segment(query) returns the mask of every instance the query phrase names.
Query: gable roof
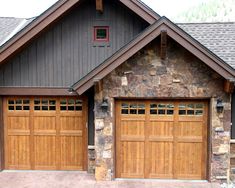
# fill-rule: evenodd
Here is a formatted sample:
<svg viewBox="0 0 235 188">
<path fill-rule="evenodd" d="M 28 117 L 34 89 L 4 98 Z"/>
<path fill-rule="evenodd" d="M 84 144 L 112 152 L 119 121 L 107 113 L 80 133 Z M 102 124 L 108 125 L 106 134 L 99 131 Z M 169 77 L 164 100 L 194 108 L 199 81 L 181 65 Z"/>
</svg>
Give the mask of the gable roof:
<svg viewBox="0 0 235 188">
<path fill-rule="evenodd" d="M 28 42 L 36 36 L 52 23 L 55 21 L 77 3 L 84 1 L 85 0 L 60 0 L 38 17 L 30 24 L 4 44 L 0 49 L 0 64 L 4 62 L 7 58 L 11 57 L 14 53 L 22 47 Z M 144 4 L 138 0 L 118 0 L 133 11 L 138 15 L 145 20 L 150 24 L 154 23 L 156 19 L 157 20 L 161 17 L 151 9 L 149 8 Z"/>
<path fill-rule="evenodd" d="M 218 56 L 235 69 L 235 22 L 226 22 L 224 23 L 184 23 L 176 24 L 179 26 L 185 31 L 200 42 L 202 44 L 209 49 Z"/>
<path fill-rule="evenodd" d="M 73 85 L 72 88 L 80 95 L 84 93 L 88 89 L 94 85 L 94 81 L 100 80 L 120 65 L 153 40 L 158 36 L 159 36 L 162 30 L 166 31 L 168 36 L 172 38 L 197 57 L 224 78 L 228 80 L 233 79 L 235 75 L 235 70 L 227 64 L 221 59 L 193 38 L 180 28 L 165 17 L 163 17 L 150 26 L 133 40 L 113 55 L 92 71 L 83 78 Z"/>
</svg>

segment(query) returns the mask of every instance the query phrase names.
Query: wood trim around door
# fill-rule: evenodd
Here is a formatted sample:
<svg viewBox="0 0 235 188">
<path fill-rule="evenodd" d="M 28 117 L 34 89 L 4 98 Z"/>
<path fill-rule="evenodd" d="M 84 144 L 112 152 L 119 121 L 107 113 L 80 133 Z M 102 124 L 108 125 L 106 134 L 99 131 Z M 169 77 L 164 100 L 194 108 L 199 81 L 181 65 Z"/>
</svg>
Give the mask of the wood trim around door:
<svg viewBox="0 0 235 188">
<path fill-rule="evenodd" d="M 124 178 L 120 176 L 121 172 L 121 169 L 117 167 L 122 163 L 120 153 L 122 152 L 116 152 L 121 150 L 120 146 L 121 147 L 119 143 L 121 138 L 120 135 L 120 131 L 121 131 L 119 126 L 121 121 L 120 116 L 122 115 L 119 113 L 121 110 L 121 102 L 127 103 L 130 102 L 134 102 L 145 103 L 146 107 L 146 110 L 148 110 L 149 101 L 164 102 L 168 102 L 174 103 L 175 107 L 177 104 L 177 114 L 179 110 L 178 106 L 181 102 L 186 104 L 191 102 L 194 103 L 203 103 L 204 105 L 204 109 L 203 118 L 200 118 L 200 123 L 201 121 L 203 125 L 202 126 L 206 129 L 202 129 L 203 148 L 202 149 L 202 165 L 203 165 L 201 169 L 201 178 L 204 180 L 209 180 L 209 163 L 211 153 L 210 152 L 210 143 L 209 139 L 210 135 L 210 116 L 209 118 L 210 110 L 209 112 L 211 102 L 207 99 L 128 99 L 124 98 L 126 99 L 117 99 L 116 98 L 114 108 L 115 112 L 114 114 L 115 122 L 114 126 L 115 128 L 114 132 L 115 138 L 114 145 L 115 149 L 115 153 L 114 160 L 116 157 L 115 164 L 115 177 L 118 178 Z M 198 121 L 199 121 L 199 119 L 197 120 L 193 118 L 191 122 Z M 149 116 L 148 111 L 145 116 Z M 192 140 L 192 143 L 197 142 L 197 141 Z M 185 120 L 189 121 L 189 120 L 185 115 L 186 119 Z M 177 121 L 179 120 L 179 116 L 178 118 L 176 117 Z M 186 179 L 190 179 L 189 175 Z M 174 124 L 177 123 L 174 119 Z M 181 140 L 185 138 L 183 136 Z M 146 168 L 144 174 L 146 174 Z M 145 126 L 149 126 L 148 124 Z M 172 178 L 175 179 L 175 177 Z"/>
<path fill-rule="evenodd" d="M 60 124 L 60 122 L 58 122 L 58 118 L 57 118 L 60 107 L 60 98 L 70 98 L 71 96 L 61 97 L 56 97 L 50 96 L 52 97 L 46 96 L 41 97 L 19 96 L 12 96 L 1 98 L 0 99 L 0 106 L 1 104 L 1 100 L 3 100 L 2 106 L 4 106 L 0 109 L 1 113 L 4 117 L 2 118 L 4 123 L 0 124 L 0 128 L 4 129 L 4 132 L 2 129 L 0 133 L 4 138 L 4 142 L 0 142 L 1 145 L 0 152 L 2 148 L 2 154 L 1 152 L 0 155 L 4 155 L 4 158 L 0 158 L 2 163 L 3 164 L 0 163 L 2 171 L 4 169 L 8 169 L 9 167 L 4 165 L 7 165 L 6 161 L 2 159 L 7 159 L 8 157 L 8 148 L 6 147 L 8 134 L 7 133 L 7 114 L 9 113 L 4 113 L 7 109 L 8 108 L 7 104 L 7 100 L 9 97 L 12 98 L 18 98 L 18 97 L 23 99 L 25 98 L 30 99 L 30 109 L 29 118 L 30 124 L 34 123 L 33 122 L 34 112 L 33 113 L 34 106 L 33 99 L 38 98 L 52 99 L 56 99 L 57 103 L 55 115 L 56 117 L 56 123 Z M 87 103 L 88 105 L 88 100 L 86 96 L 78 97 L 79 99 L 83 101 L 82 104 L 82 140 L 83 138 L 82 144 L 83 142 L 82 149 L 82 159 L 83 157 L 82 164 L 82 171 L 87 171 L 88 166 L 88 153 L 87 149 L 88 143 L 88 138 L 87 126 L 86 124 L 88 119 L 87 114 L 88 116 L 88 110 Z M 36 169 L 35 168 L 35 164 L 33 158 L 34 158 L 34 154 L 30 154 L 30 162 L 32 170 Z M 31 126 L 30 131 L 30 132 L 31 141 L 33 136 L 32 133 L 33 131 Z M 30 144 L 30 148 L 34 150 L 34 144 Z M 57 134 L 60 128 L 58 128 L 59 125 L 57 124 L 56 129 Z M 58 154 L 59 156 L 61 151 L 58 147 Z M 57 148 L 58 146 L 58 142 L 56 142 L 56 146 Z M 73 99 L 77 98 L 77 97 L 72 97 Z M 55 165 L 58 167 L 58 164 Z M 55 135 L 58 136 L 58 134 Z"/>
<path fill-rule="evenodd" d="M 3 103 L 3 99 L 4 98 L 0 97 L 0 171 L 4 169 L 4 163 L 5 165 L 4 156 L 4 129 L 3 114 L 3 110 L 4 106 Z"/>
</svg>

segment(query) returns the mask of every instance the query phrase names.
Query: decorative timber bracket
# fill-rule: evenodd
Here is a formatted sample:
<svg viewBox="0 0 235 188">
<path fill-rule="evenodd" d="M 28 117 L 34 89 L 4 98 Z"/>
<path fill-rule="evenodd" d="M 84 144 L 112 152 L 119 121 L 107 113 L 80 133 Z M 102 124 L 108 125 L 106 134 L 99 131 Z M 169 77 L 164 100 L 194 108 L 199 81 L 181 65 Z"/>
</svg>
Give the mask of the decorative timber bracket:
<svg viewBox="0 0 235 188">
<path fill-rule="evenodd" d="M 102 79 L 95 79 L 93 80 L 94 82 L 95 92 L 99 93 L 103 90 L 103 86 Z"/>
<path fill-rule="evenodd" d="M 103 0 L 96 0 L 96 10 L 100 12 L 101 13 L 103 13 Z"/>
<path fill-rule="evenodd" d="M 225 80 L 224 83 L 224 91 L 227 93 L 233 93 L 234 89 L 235 81 L 235 79 L 228 79 L 230 80 Z"/>
<path fill-rule="evenodd" d="M 161 59 L 165 60 L 166 58 L 167 53 L 166 55 L 167 49 L 167 31 L 166 30 L 162 30 L 161 33 L 161 50 L 160 55 Z"/>
</svg>

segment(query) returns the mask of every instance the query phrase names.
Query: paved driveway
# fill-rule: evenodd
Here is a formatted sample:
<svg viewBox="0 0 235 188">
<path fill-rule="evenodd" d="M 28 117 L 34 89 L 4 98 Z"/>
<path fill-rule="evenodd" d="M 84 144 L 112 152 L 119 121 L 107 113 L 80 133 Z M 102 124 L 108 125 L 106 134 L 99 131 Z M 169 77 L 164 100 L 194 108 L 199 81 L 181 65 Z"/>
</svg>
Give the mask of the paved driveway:
<svg viewBox="0 0 235 188">
<path fill-rule="evenodd" d="M 212 184 L 205 182 L 179 182 L 175 181 L 141 180 L 120 180 L 104 182 L 95 182 L 93 175 L 90 175 L 85 172 L 63 171 L 4 171 L 0 173 L 0 188 L 217 188 L 221 187 L 217 184 Z"/>
</svg>

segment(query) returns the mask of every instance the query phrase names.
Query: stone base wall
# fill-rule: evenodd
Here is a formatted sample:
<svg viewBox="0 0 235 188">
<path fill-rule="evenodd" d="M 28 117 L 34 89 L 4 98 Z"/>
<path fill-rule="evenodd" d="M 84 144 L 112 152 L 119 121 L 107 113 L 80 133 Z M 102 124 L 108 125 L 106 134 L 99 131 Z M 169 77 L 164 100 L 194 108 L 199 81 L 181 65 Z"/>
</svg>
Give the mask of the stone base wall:
<svg viewBox="0 0 235 188">
<path fill-rule="evenodd" d="M 211 158 L 211 169 L 210 180 L 214 182 L 215 181 L 222 183 L 228 183 L 230 178 L 229 176 L 230 172 L 230 138 L 231 116 L 231 105 L 229 101 L 228 102 L 224 102 L 224 109 L 223 113 L 217 113 L 215 106 L 216 106 L 216 98 L 211 99 L 211 126 L 212 124 L 211 133 L 211 138 L 210 136 L 211 142 L 212 151 Z"/>
<path fill-rule="evenodd" d="M 230 96 L 223 91 L 223 87 L 224 79 L 198 59 L 171 39 L 168 39 L 167 56 L 165 60 L 160 59 L 160 40 L 157 39 L 140 51 L 113 71 L 102 80 L 102 90 L 95 93 L 95 140 L 96 162 L 95 175 L 97 180 L 110 180 L 114 178 L 115 174 L 115 101 L 116 98 L 142 98 L 146 99 L 150 98 L 187 99 L 192 99 L 199 98 L 208 99 L 210 109 L 208 114 L 210 122 L 208 122 L 209 137 L 208 152 L 208 179 L 212 181 L 227 181 L 230 161 L 229 159 L 230 119 L 231 112 L 230 101 Z M 216 108 L 216 103 L 218 98 L 223 99 L 224 109 L 223 113 L 217 113 Z M 109 108 L 106 112 L 102 111 L 101 104 L 104 98 L 108 100 Z"/>
<path fill-rule="evenodd" d="M 230 179 L 234 184 L 235 182 L 235 141 L 234 139 L 230 141 Z"/>
<path fill-rule="evenodd" d="M 96 157 L 95 154 L 96 156 L 95 151 L 95 147 L 93 146 L 88 146 L 88 173 L 95 174 L 95 161 Z"/>
</svg>

